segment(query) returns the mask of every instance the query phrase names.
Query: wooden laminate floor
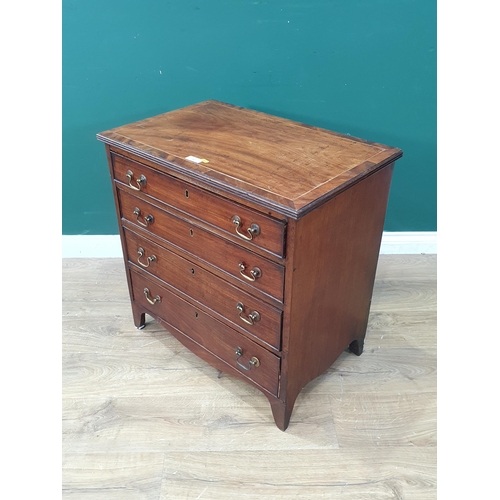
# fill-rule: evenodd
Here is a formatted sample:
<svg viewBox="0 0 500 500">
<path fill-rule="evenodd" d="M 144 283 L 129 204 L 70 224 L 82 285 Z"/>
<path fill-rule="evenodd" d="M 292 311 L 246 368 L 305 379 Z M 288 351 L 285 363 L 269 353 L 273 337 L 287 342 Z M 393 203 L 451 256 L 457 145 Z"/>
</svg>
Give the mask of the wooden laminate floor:
<svg viewBox="0 0 500 500">
<path fill-rule="evenodd" d="M 379 264 L 364 352 L 360 357 L 345 352 L 323 376 L 310 383 L 298 397 L 288 430 L 283 433 L 275 426 L 267 398 L 249 385 L 222 374 L 193 355 L 150 318 L 145 329 L 139 332 L 133 325 L 122 259 L 64 259 L 63 264 L 63 494 L 64 500 L 263 499 L 427 500 L 436 498 L 436 255 L 381 255 Z"/>
</svg>

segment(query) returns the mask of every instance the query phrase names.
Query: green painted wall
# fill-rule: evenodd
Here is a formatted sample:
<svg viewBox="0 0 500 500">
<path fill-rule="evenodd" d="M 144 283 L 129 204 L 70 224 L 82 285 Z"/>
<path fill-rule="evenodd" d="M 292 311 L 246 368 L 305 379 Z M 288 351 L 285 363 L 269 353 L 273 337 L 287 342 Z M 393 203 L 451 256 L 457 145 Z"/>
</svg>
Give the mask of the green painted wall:
<svg viewBox="0 0 500 500">
<path fill-rule="evenodd" d="M 214 0 L 63 0 L 63 234 L 117 234 L 118 230 L 104 148 L 94 137 L 97 132 L 208 99 L 216 99 L 401 148 L 405 155 L 396 165 L 385 228 L 389 231 L 430 231 L 436 229 L 436 0 L 298 0 L 294 1 Z"/>
</svg>

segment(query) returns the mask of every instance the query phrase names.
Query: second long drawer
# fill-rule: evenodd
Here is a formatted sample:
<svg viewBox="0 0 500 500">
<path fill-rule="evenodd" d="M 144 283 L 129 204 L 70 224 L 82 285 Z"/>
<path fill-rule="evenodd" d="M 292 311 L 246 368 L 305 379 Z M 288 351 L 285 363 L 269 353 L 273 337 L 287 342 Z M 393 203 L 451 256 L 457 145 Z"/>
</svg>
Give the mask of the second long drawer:
<svg viewBox="0 0 500 500">
<path fill-rule="evenodd" d="M 124 229 L 128 260 L 145 269 L 155 276 L 209 308 L 218 313 L 237 327 L 242 328 L 251 335 L 279 350 L 281 337 L 281 320 L 282 312 L 225 281 L 206 270 L 172 252 L 125 228 Z"/>
<path fill-rule="evenodd" d="M 117 190 L 120 206 L 121 216 L 125 219 L 138 227 L 142 227 L 151 233 L 223 270 L 236 278 L 241 282 L 257 289 L 282 301 L 284 286 L 284 266 L 264 258 L 244 248 L 184 220 L 156 206 L 130 194 L 119 188 Z M 257 272 L 252 280 L 252 272 Z"/>
</svg>

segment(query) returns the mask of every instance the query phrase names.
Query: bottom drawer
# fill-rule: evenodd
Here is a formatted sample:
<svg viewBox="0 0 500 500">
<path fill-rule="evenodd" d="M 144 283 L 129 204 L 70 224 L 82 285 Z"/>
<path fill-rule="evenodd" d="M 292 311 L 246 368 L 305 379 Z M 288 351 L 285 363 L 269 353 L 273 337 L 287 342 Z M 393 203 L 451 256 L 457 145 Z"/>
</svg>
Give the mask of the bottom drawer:
<svg viewBox="0 0 500 500">
<path fill-rule="evenodd" d="M 280 364 L 280 358 L 245 337 L 231 328 L 205 313 L 166 289 L 154 283 L 135 271 L 131 270 L 131 278 L 133 298 L 135 302 L 153 315 L 160 318 L 182 332 L 210 352 L 274 395 L 277 395 Z"/>
</svg>

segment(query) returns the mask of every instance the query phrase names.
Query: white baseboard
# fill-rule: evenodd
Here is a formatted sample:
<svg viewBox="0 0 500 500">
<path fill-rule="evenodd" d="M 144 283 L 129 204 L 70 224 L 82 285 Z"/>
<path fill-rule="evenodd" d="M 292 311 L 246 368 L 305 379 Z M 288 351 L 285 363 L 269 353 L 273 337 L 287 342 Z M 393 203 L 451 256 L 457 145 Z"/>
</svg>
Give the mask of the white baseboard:
<svg viewBox="0 0 500 500">
<path fill-rule="evenodd" d="M 114 258 L 123 256 L 121 244 L 119 235 L 62 235 L 62 258 Z"/>
<path fill-rule="evenodd" d="M 437 232 L 384 232 L 383 235 L 381 245 L 380 254 L 437 254 Z"/>
<path fill-rule="evenodd" d="M 119 235 L 62 235 L 62 258 L 115 258 L 122 257 L 122 250 Z M 437 254 L 437 232 L 383 232 L 380 254 Z"/>
</svg>

